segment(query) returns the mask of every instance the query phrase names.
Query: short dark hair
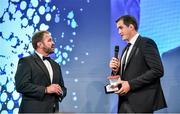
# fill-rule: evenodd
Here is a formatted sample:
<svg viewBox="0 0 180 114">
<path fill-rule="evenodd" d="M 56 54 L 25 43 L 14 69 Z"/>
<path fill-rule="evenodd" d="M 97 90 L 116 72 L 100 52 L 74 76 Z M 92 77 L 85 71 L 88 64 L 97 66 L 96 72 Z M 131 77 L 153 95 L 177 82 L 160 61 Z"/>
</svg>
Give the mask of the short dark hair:
<svg viewBox="0 0 180 114">
<path fill-rule="evenodd" d="M 43 37 L 45 33 L 49 34 L 49 32 L 47 31 L 39 31 L 35 33 L 32 37 L 32 45 L 35 50 L 37 49 L 37 43 L 42 41 Z"/>
<path fill-rule="evenodd" d="M 119 17 L 116 21 L 117 24 L 121 19 L 123 21 L 125 25 L 129 27 L 130 24 L 132 24 L 137 32 L 138 28 L 138 25 L 136 20 L 133 16 L 129 15 L 126 15 Z"/>
</svg>

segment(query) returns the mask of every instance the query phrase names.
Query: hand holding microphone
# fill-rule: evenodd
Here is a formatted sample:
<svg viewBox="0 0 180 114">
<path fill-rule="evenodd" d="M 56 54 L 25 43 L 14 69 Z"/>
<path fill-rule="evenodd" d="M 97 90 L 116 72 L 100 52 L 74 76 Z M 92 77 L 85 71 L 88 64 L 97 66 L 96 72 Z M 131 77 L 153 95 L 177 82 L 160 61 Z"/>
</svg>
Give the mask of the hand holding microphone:
<svg viewBox="0 0 180 114">
<path fill-rule="evenodd" d="M 118 71 L 120 66 L 120 62 L 119 59 L 118 59 L 114 57 L 113 57 L 110 62 L 109 67 L 113 70 L 111 71 L 117 72 Z"/>
<path fill-rule="evenodd" d="M 119 47 L 120 46 L 115 46 L 114 52 L 114 56 L 111 60 L 109 66 L 112 70 L 114 72 L 118 72 L 120 65 L 120 60 L 118 59 Z"/>
</svg>

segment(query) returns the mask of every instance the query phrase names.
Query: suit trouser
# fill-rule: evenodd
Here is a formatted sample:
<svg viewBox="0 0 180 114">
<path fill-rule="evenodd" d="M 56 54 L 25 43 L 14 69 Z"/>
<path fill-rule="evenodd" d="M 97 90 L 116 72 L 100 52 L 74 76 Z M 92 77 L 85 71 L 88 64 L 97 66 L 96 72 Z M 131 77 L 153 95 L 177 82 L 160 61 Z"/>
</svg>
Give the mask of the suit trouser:
<svg viewBox="0 0 180 114">
<path fill-rule="evenodd" d="M 129 113 L 134 114 L 138 112 L 134 112 L 132 108 L 131 107 L 131 106 L 127 100 L 126 100 L 122 102 L 118 109 L 118 113 Z M 147 112 L 149 113 L 144 113 L 145 114 L 153 114 L 153 112 Z M 139 114 L 143 114 L 143 113 L 139 113 Z"/>
<path fill-rule="evenodd" d="M 129 103 L 127 102 L 129 101 L 123 101 L 120 105 L 118 109 L 118 113 L 135 113 L 132 109 Z"/>
</svg>

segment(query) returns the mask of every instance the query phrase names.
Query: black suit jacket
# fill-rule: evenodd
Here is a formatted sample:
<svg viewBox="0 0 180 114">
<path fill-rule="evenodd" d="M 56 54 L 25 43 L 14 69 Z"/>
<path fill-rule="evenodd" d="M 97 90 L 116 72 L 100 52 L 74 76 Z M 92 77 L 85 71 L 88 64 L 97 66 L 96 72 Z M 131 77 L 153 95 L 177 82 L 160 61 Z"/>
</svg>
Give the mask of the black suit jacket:
<svg viewBox="0 0 180 114">
<path fill-rule="evenodd" d="M 22 94 L 22 101 L 19 110 L 19 112 L 29 112 L 27 113 L 36 112 L 53 112 L 53 107 L 55 107 L 57 111 L 59 107 L 59 105 L 58 101 L 61 101 L 66 95 L 66 89 L 64 85 L 63 78 L 61 73 L 61 69 L 59 64 L 57 64 L 53 59 L 49 60 L 53 70 L 53 79 L 52 83 L 54 84 L 58 84 L 62 87 L 63 93 L 63 94 L 59 96 L 55 94 L 45 94 L 45 87 L 49 86 L 51 84 L 50 79 L 50 77 L 47 69 L 45 65 L 38 55 L 36 54 L 34 54 L 27 57 L 21 58 L 18 63 L 18 67 L 15 76 L 15 80 L 16 90 L 20 93 Z"/>
<path fill-rule="evenodd" d="M 159 109 L 166 107 L 166 104 L 160 82 L 160 78 L 163 76 L 164 70 L 163 72 L 163 67 L 159 53 L 157 46 L 153 40 L 148 38 L 143 38 L 139 36 L 136 41 L 134 45 L 128 58 L 126 67 L 122 77 L 121 76 L 122 80 L 124 80 L 128 81 L 131 89 L 127 94 L 123 96 L 119 96 L 119 107 L 125 98 L 129 103 L 132 109 L 136 112 L 152 112 Z M 124 49 L 123 52 L 124 54 Z"/>
</svg>

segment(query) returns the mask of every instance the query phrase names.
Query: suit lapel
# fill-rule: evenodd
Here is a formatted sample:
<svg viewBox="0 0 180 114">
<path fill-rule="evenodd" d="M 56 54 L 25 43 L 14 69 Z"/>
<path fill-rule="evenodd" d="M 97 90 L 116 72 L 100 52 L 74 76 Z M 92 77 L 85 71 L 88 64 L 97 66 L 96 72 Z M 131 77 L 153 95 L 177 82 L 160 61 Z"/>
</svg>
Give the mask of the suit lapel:
<svg viewBox="0 0 180 114">
<path fill-rule="evenodd" d="M 122 51 L 121 58 L 122 58 L 124 53 L 126 49 L 126 46 Z"/>
<path fill-rule="evenodd" d="M 35 60 L 35 61 L 37 64 L 42 70 L 46 75 L 45 76 L 48 82 L 51 83 L 49 74 L 47 69 L 45 65 L 41 59 L 37 54 L 34 54 L 33 56 Z"/>
<path fill-rule="evenodd" d="M 138 36 L 138 37 L 129 55 L 125 68 L 126 69 L 130 61 L 136 50 L 140 41 L 141 37 L 142 36 Z"/>
<path fill-rule="evenodd" d="M 122 63 L 122 58 L 127 47 L 125 47 L 122 51 L 121 57 L 121 61 Z M 122 64 L 121 63 L 120 71 L 120 75 L 122 75 L 122 70 L 123 72 L 122 68 Z"/>
</svg>

